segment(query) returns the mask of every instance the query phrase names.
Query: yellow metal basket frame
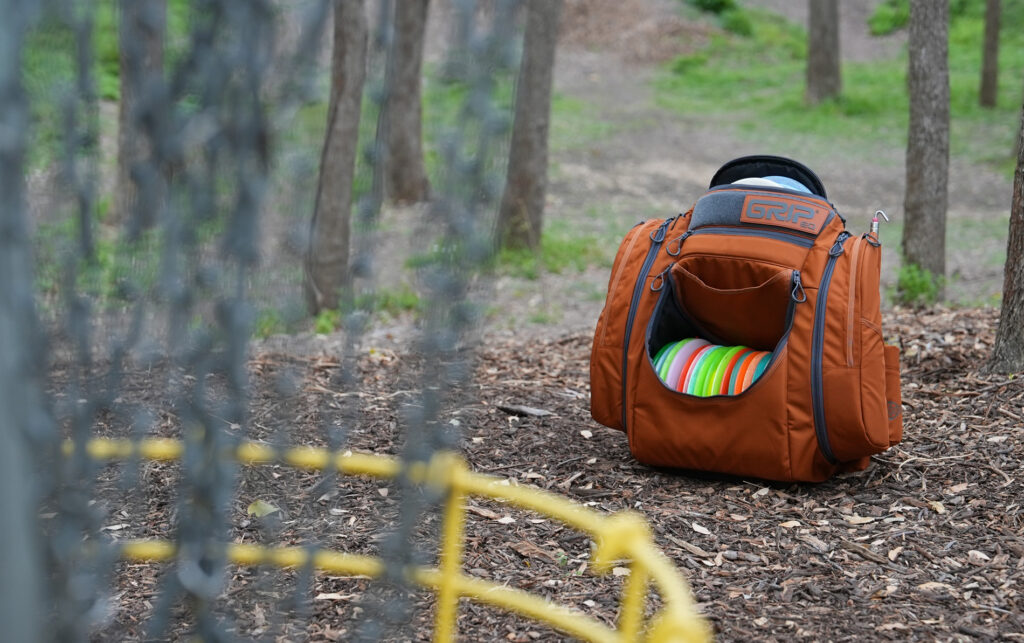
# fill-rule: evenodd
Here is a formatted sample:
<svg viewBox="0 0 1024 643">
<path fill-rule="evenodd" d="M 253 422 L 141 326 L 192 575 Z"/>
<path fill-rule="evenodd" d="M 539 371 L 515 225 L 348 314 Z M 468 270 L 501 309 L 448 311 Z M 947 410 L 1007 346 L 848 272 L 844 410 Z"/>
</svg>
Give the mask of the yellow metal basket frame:
<svg viewBox="0 0 1024 643">
<path fill-rule="evenodd" d="M 511 485 L 507 480 L 471 472 L 461 456 L 448 451 L 437 453 L 428 463 L 410 466 L 407 474 L 412 481 L 434 487 L 446 496 L 441 536 L 439 568 L 412 567 L 408 579 L 437 593 L 434 641 L 451 641 L 455 639 L 458 601 L 462 597 L 505 609 L 546 624 L 584 640 L 599 642 L 639 641 L 711 641 L 709 625 L 695 611 L 686 582 L 670 560 L 654 544 L 645 518 L 628 510 L 607 516 L 554 494 L 534 488 Z M 465 500 L 469 495 L 490 498 L 544 515 L 591 535 L 596 543 L 589 566 L 598 574 L 608 573 L 619 560 L 628 560 L 630 572 L 623 587 L 616 630 L 585 614 L 517 589 L 484 581 L 461 573 L 463 540 L 466 517 Z M 255 442 L 244 442 L 228 455 L 241 463 L 251 465 L 281 463 L 304 470 L 334 470 L 342 474 L 391 479 L 402 473 L 403 464 L 397 458 L 308 447 L 281 449 Z M 270 565 L 287 568 L 309 565 L 333 574 L 378 577 L 385 567 L 380 558 L 299 547 L 268 547 L 234 543 L 225 545 L 228 562 L 240 565 Z M 137 441 L 99 438 L 86 442 L 86 453 L 98 461 L 137 458 L 162 461 L 180 460 L 186 447 L 181 440 L 154 438 Z M 120 542 L 120 557 L 138 561 L 168 561 L 176 556 L 175 544 L 167 540 L 148 539 Z M 662 608 L 648 620 L 643 617 L 649 584 L 656 586 L 662 600 Z M 71 453 L 75 447 L 68 441 L 64 452 Z"/>
</svg>

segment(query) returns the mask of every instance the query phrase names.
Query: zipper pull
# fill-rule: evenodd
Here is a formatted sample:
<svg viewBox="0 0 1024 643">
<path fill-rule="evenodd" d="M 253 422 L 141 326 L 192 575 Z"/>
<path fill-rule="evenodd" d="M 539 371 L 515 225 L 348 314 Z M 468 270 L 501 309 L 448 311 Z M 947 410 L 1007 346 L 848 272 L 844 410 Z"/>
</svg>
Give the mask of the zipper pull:
<svg viewBox="0 0 1024 643">
<path fill-rule="evenodd" d="M 838 236 L 834 244 L 829 252 L 829 257 L 839 257 L 843 252 L 843 245 L 850 236 L 850 233 L 844 230 Z"/>
<path fill-rule="evenodd" d="M 687 231 L 673 239 L 666 247 L 666 252 L 671 256 L 678 256 L 681 251 L 682 244 L 692 233 L 692 231 L 688 230 Z"/>
<path fill-rule="evenodd" d="M 675 218 L 674 216 L 663 221 L 657 229 L 651 233 L 650 237 L 653 242 L 659 244 L 663 242 L 669 225 Z"/>
<path fill-rule="evenodd" d="M 665 276 L 667 272 L 671 269 L 671 265 L 669 265 L 653 278 L 650 285 L 651 292 L 658 292 L 662 290 L 664 286 L 666 278 Z"/>
<path fill-rule="evenodd" d="M 792 279 L 793 287 L 791 292 L 791 296 L 794 302 L 799 303 L 803 303 L 807 301 L 806 293 L 802 285 L 801 273 L 797 270 L 793 271 Z"/>
</svg>

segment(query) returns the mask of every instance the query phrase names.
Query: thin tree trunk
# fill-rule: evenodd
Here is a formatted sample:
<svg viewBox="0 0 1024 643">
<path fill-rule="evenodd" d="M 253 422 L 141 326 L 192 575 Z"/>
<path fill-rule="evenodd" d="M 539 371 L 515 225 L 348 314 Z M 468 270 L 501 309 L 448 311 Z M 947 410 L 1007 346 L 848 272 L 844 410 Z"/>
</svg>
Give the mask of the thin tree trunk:
<svg viewBox="0 0 1024 643">
<path fill-rule="evenodd" d="M 311 223 L 305 266 L 305 288 L 307 304 L 311 313 L 337 308 L 341 290 L 349 279 L 348 268 L 352 193 L 363 88 L 365 78 L 368 30 L 363 0 L 335 0 L 331 90 L 325 139 L 322 154 L 315 207 Z"/>
<path fill-rule="evenodd" d="M 808 45 L 806 76 L 806 98 L 809 103 L 816 104 L 824 100 L 838 97 L 841 91 L 839 23 L 839 11 L 838 0 L 809 0 Z"/>
<path fill-rule="evenodd" d="M 1024 106 L 1021 112 L 1021 125 L 1017 141 L 1017 159 L 1011 208 L 1000 320 L 992 357 L 988 367 L 991 372 L 1016 373 L 1024 371 Z"/>
<path fill-rule="evenodd" d="M 391 83 L 388 100 L 388 192 L 393 199 L 400 202 L 420 202 L 426 200 L 429 194 L 429 183 L 426 175 L 422 147 L 421 75 L 425 29 L 429 0 L 397 0 L 395 8 L 394 39 Z"/>
<path fill-rule="evenodd" d="M 502 247 L 537 249 L 540 243 L 547 183 L 548 147 L 552 82 L 560 14 L 562 9 L 563 0 L 528 0 L 524 50 L 516 92 L 515 111 L 505 189 L 499 212 L 497 228 L 497 240 Z"/>
<path fill-rule="evenodd" d="M 905 224 L 903 229 L 902 248 L 905 262 L 916 265 L 938 279 L 940 288 L 945 272 L 945 248 L 948 189 L 950 95 L 948 60 L 948 0 L 911 0 L 909 38 L 909 84 L 910 114 L 906 163 Z"/>
<path fill-rule="evenodd" d="M 979 98 L 980 105 L 984 107 L 995 107 L 998 93 L 998 61 L 999 39 L 999 26 L 1001 10 L 1001 0 L 987 0 L 985 16 L 985 28 L 983 48 L 983 57 Z"/>
<path fill-rule="evenodd" d="M 162 81 L 166 24 L 166 0 L 120 0 L 119 49 L 120 96 L 118 114 L 118 152 L 114 212 L 117 221 L 133 220 L 133 229 L 148 227 L 155 222 L 158 209 L 163 200 L 164 189 L 161 171 L 154 164 L 150 142 L 142 123 L 144 116 L 140 111 L 140 103 L 146 92 L 154 90 L 156 85 Z"/>
</svg>

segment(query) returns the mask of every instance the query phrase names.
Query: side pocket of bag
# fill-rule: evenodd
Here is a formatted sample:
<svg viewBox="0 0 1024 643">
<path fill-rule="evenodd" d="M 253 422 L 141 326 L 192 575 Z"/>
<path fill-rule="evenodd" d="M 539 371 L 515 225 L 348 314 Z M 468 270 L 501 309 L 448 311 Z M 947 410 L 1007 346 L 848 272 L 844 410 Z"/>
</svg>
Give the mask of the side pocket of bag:
<svg viewBox="0 0 1024 643">
<path fill-rule="evenodd" d="M 831 448 L 836 459 L 841 462 L 853 461 L 887 449 L 890 441 L 886 412 L 886 391 L 882 332 L 881 328 L 879 283 L 880 271 L 880 249 L 866 237 L 858 237 L 849 245 L 844 256 L 846 261 L 838 263 L 833 278 L 826 317 L 823 388 L 825 393 L 825 412 Z"/>
<path fill-rule="evenodd" d="M 630 298 L 643 258 L 649 247 L 648 241 L 651 230 L 659 226 L 662 220 L 654 220 L 636 225 L 622 241 L 613 264 L 605 305 L 599 318 L 595 331 L 590 360 L 591 414 L 595 421 L 610 428 L 623 430 L 622 419 L 621 381 L 624 329 L 630 303 Z"/>
<path fill-rule="evenodd" d="M 884 345 L 886 400 L 890 447 L 902 441 L 903 425 L 900 372 L 900 365 L 899 361 L 900 351 L 899 347 L 895 345 Z"/>
</svg>

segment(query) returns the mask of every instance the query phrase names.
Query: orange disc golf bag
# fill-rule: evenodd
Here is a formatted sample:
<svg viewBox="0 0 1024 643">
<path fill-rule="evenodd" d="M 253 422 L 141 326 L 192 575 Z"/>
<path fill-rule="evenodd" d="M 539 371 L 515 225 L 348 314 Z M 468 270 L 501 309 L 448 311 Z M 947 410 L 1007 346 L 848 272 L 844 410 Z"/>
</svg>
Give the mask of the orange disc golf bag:
<svg viewBox="0 0 1024 643">
<path fill-rule="evenodd" d="M 819 178 L 802 164 L 781 157 L 755 156 L 731 160 L 716 173 L 709 189 L 685 215 L 637 224 L 623 240 L 613 264 L 606 302 L 596 328 L 591 357 L 591 411 L 596 422 L 625 431 L 634 458 L 649 465 L 711 471 L 783 481 L 823 481 L 838 471 L 865 469 L 869 457 L 900 441 L 902 433 L 898 347 L 885 344 L 881 324 L 879 287 L 881 247 L 875 232 L 854 236 L 829 201 Z M 739 346 L 768 355 L 757 379 L 741 392 L 730 394 L 690 394 L 666 383 L 655 370 L 655 357 L 667 343 L 696 337 L 716 345 Z M 759 177 L 784 177 L 810 190 L 790 189 Z"/>
</svg>

